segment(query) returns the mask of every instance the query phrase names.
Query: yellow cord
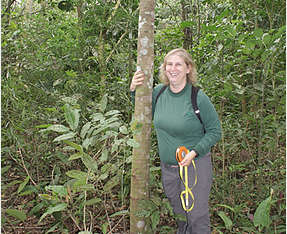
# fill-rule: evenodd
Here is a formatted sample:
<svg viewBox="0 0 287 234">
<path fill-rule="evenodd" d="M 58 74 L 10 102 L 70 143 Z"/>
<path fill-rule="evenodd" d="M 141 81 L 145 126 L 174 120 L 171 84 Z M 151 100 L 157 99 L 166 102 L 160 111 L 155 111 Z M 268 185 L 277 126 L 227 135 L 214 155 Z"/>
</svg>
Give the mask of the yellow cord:
<svg viewBox="0 0 287 234">
<path fill-rule="evenodd" d="M 193 186 L 190 188 L 189 189 L 188 182 L 188 167 L 186 166 L 180 166 L 180 176 L 183 183 L 185 187 L 185 190 L 181 192 L 181 196 L 180 194 L 183 209 L 188 212 L 192 210 L 194 206 L 194 196 L 192 192 L 192 188 L 197 184 L 197 175 L 196 168 L 194 160 L 192 160 L 192 164 L 195 172 L 195 180 Z M 189 203 L 189 195 L 190 195 L 193 201 L 191 207 L 189 208 L 188 209 Z M 185 174 L 185 178 L 183 178 L 183 167 L 185 169 L 184 176 Z M 185 196 L 185 202 L 184 199 L 184 194 Z"/>
</svg>

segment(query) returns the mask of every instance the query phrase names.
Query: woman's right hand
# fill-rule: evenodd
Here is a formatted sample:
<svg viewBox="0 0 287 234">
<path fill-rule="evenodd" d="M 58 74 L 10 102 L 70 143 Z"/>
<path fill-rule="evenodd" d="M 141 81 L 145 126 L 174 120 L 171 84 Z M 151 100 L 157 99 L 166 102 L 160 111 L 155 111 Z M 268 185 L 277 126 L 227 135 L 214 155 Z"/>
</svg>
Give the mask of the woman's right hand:
<svg viewBox="0 0 287 234">
<path fill-rule="evenodd" d="M 137 71 L 135 72 L 130 85 L 130 91 L 133 91 L 131 92 L 135 91 L 136 87 L 143 84 L 145 77 L 144 73 L 143 72 L 139 70 L 140 71 Z"/>
</svg>

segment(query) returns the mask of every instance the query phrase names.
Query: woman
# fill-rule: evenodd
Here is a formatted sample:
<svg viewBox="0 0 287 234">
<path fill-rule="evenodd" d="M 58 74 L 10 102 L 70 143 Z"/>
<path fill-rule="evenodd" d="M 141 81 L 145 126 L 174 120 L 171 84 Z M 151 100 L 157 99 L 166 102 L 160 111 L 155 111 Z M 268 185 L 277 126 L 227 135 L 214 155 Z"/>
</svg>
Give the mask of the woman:
<svg viewBox="0 0 287 234">
<path fill-rule="evenodd" d="M 186 221 L 177 220 L 178 225 L 178 229 L 177 233 L 196 234 L 211 233 L 210 224 L 208 200 L 212 182 L 212 167 L 210 153 L 211 147 L 217 143 L 221 137 L 221 128 L 219 119 L 215 109 L 209 98 L 200 89 L 197 95 L 197 101 L 203 125 L 194 112 L 191 100 L 191 86 L 196 83 L 197 76 L 196 68 L 191 56 L 186 50 L 180 48 L 170 51 L 165 57 L 160 72 L 160 79 L 163 82 L 154 88 L 152 102 L 154 127 L 156 131 L 162 172 L 162 182 L 165 193 L 176 215 L 185 215 Z M 197 178 L 197 184 L 191 189 L 195 199 L 193 201 L 189 195 L 190 200 L 189 204 L 193 203 L 194 207 L 188 212 L 183 208 L 180 195 L 185 188 L 179 174 L 179 165 L 188 167 L 188 174 L 189 188 Z M 134 92 L 138 86 L 143 84 L 145 77 L 143 71 L 137 71 L 134 75 L 129 89 Z M 185 146 L 190 152 L 178 163 L 175 156 L 178 146 Z M 157 100 L 158 94 L 164 85 L 168 86 L 160 95 Z M 192 163 L 193 159 L 195 163 L 195 169 Z"/>
</svg>

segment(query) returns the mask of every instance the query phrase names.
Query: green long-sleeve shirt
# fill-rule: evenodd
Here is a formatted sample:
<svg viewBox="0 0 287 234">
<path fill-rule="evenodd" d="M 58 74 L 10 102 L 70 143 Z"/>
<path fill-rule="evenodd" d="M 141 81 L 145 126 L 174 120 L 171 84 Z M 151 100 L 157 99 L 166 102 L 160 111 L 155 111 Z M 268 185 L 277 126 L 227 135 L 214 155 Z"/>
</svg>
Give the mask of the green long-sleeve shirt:
<svg viewBox="0 0 287 234">
<path fill-rule="evenodd" d="M 197 98 L 197 103 L 206 132 L 205 135 L 202 125 L 194 112 L 191 101 L 191 85 L 187 84 L 183 90 L 178 93 L 173 93 L 169 87 L 160 95 L 155 106 L 155 102 L 156 97 L 163 85 L 162 83 L 154 88 L 152 100 L 152 109 L 154 126 L 157 136 L 160 159 L 163 163 L 170 164 L 178 164 L 175 157 L 176 149 L 180 146 L 184 146 L 190 150 L 194 150 L 198 153 L 197 157 L 201 157 L 210 152 L 212 146 L 216 144 L 221 138 L 221 125 L 218 116 L 214 107 L 207 95 L 201 90 L 199 90 Z"/>
</svg>

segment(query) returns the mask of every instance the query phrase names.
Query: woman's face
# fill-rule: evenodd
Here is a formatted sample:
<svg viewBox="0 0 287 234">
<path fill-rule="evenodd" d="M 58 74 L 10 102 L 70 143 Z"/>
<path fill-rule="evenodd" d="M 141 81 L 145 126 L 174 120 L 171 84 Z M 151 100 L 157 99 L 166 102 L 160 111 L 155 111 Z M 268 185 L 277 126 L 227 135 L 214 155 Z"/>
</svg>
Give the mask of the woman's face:
<svg viewBox="0 0 287 234">
<path fill-rule="evenodd" d="M 172 86 L 182 86 L 186 84 L 186 76 L 190 71 L 189 67 L 187 65 L 181 57 L 177 55 L 170 55 L 166 60 L 166 68 L 165 66 L 166 73 L 167 78 L 168 76 L 169 81 Z"/>
</svg>

